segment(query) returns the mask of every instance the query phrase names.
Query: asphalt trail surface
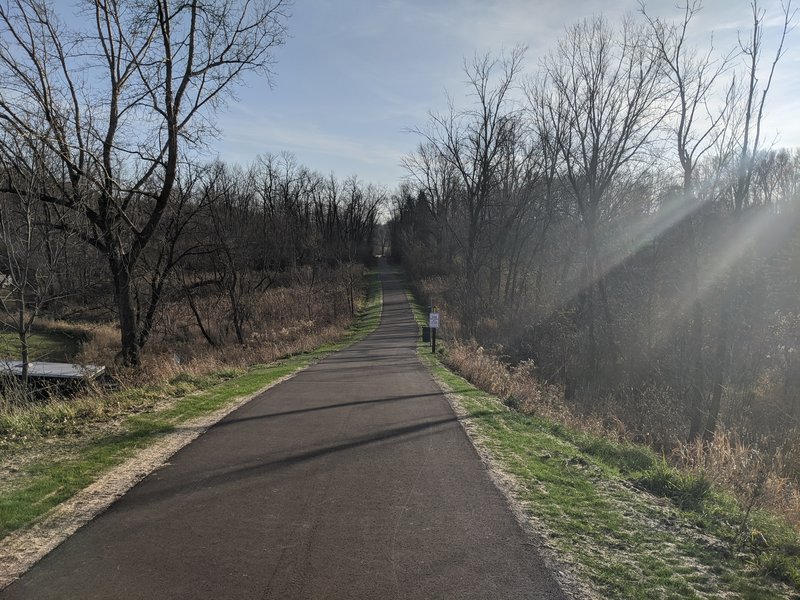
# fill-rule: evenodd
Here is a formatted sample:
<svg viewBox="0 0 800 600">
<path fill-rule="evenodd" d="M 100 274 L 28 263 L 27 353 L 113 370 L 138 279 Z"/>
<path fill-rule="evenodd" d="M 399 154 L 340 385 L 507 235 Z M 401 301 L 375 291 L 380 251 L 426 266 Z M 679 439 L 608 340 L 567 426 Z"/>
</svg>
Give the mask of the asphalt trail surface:
<svg viewBox="0 0 800 600">
<path fill-rule="evenodd" d="M 1 599 L 160 599 L 164 598 L 307 599 L 565 598 L 531 542 L 516 522 L 446 400 L 415 354 L 416 326 L 401 286 L 391 273 L 383 269 L 384 305 L 381 326 L 363 341 L 334 354 L 246 404 L 171 458 L 170 463 L 149 476 L 100 516 L 84 527 L 0 594 Z"/>
</svg>

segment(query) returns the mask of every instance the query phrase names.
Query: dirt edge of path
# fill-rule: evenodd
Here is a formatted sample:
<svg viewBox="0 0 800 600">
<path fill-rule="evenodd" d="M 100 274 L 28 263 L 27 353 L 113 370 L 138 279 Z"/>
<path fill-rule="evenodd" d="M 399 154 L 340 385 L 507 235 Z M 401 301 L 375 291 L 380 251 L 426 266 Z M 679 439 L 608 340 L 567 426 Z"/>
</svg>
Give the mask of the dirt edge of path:
<svg viewBox="0 0 800 600">
<path fill-rule="evenodd" d="M 301 368 L 271 382 L 256 392 L 239 398 L 230 404 L 211 413 L 188 421 L 137 453 L 131 458 L 102 475 L 99 479 L 50 511 L 30 526 L 14 532 L 0 540 L 0 591 L 17 579 L 46 555 L 57 547 L 79 529 L 110 507 L 113 503 L 152 472 L 166 464 L 173 455 L 232 412 L 271 388 L 295 376 L 305 369 Z"/>
<path fill-rule="evenodd" d="M 531 540 L 535 541 L 537 550 L 564 593 L 575 600 L 602 600 L 590 588 L 572 565 L 565 563 L 559 552 L 549 541 L 549 533 L 546 527 L 527 509 L 525 504 L 517 499 L 514 492 L 519 485 L 513 476 L 505 472 L 487 448 L 484 440 L 476 428 L 468 419 L 468 414 L 460 402 L 460 397 L 451 387 L 428 368 L 420 359 L 445 396 L 467 436 L 484 464 L 493 483 L 503 495 L 515 519 Z"/>
</svg>

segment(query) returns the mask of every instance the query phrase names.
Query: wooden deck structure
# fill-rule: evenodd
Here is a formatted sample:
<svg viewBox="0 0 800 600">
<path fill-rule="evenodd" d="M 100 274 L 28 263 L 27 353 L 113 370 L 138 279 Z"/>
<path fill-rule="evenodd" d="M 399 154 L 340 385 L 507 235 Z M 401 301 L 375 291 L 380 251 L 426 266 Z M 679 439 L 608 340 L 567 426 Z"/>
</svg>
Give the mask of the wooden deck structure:
<svg viewBox="0 0 800 600">
<path fill-rule="evenodd" d="M 28 362 L 28 377 L 32 379 L 58 381 L 91 381 L 105 372 L 105 367 L 97 365 L 83 365 L 67 363 L 47 362 Z M 0 375 L 22 376 L 22 361 L 17 361 L 0 359 Z"/>
</svg>

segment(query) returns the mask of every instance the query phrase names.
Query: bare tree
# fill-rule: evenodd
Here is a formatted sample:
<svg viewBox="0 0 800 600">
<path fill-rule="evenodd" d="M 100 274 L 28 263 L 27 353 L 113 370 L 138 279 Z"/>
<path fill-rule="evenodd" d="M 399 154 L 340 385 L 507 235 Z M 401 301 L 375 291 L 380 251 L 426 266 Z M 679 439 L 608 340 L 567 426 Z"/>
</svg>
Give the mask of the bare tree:
<svg viewBox="0 0 800 600">
<path fill-rule="evenodd" d="M 34 156 L 32 161 L 22 163 L 20 159 L 23 155 L 21 151 L 12 165 L 5 161 L 5 154 L 0 156 L 0 164 L 7 191 L 0 194 L 0 276 L 3 280 L 3 286 L 8 292 L 0 291 L 0 305 L 18 337 L 20 345 L 21 374 L 23 389 L 27 387 L 29 375 L 30 346 L 29 341 L 35 323 L 43 308 L 62 293 L 55 286 L 62 264 L 65 238 L 59 235 L 55 228 L 59 223 L 53 221 L 53 209 L 39 199 L 45 184 L 41 175 L 42 170 L 37 164 L 38 156 Z M 16 143 L 12 140 L 4 140 L 3 147 L 8 147 Z"/>
<path fill-rule="evenodd" d="M 746 204 L 749 197 L 756 157 L 761 149 L 762 137 L 761 128 L 767 100 L 777 65 L 787 50 L 785 43 L 788 35 L 793 29 L 795 25 L 797 10 L 792 7 L 792 1 L 781 2 L 782 16 L 782 24 L 775 53 L 766 70 L 766 80 L 761 83 L 762 68 L 761 64 L 765 50 L 763 40 L 766 13 L 757 0 L 753 0 L 751 4 L 752 18 L 752 27 L 749 38 L 740 38 L 740 49 L 745 62 L 745 71 L 746 87 L 744 99 L 741 147 L 739 153 L 739 164 L 734 196 L 734 212 L 739 213 Z"/>
<path fill-rule="evenodd" d="M 759 77 L 762 73 L 762 62 L 765 50 L 763 37 L 766 13 L 760 6 L 757 0 L 751 0 L 752 22 L 749 38 L 740 38 L 741 55 L 745 60 L 745 73 L 746 87 L 743 99 L 742 116 L 741 144 L 738 154 L 736 178 L 733 193 L 733 235 L 738 235 L 742 213 L 748 203 L 755 165 L 761 142 L 761 127 L 767 100 L 777 65 L 786 52 L 786 40 L 795 23 L 797 12 L 792 6 L 791 0 L 781 3 L 782 15 L 782 25 L 775 53 L 766 70 L 766 80 L 760 85 Z M 728 275 L 725 292 L 721 300 L 719 327 L 717 335 L 711 400 L 703 437 L 707 442 L 712 439 L 717 428 L 730 355 L 730 347 L 734 325 L 732 317 L 733 306 L 739 293 L 740 275 L 738 261 L 735 261 Z"/>
<path fill-rule="evenodd" d="M 162 0 L 104 2 L 97 0 L 86 3 L 86 21 L 92 29 L 66 32 L 50 6 L 39 0 L 6 0 L 0 8 L 0 121 L 5 129 L 25 142 L 32 153 L 42 148 L 57 158 L 48 176 L 56 185 L 39 199 L 78 216 L 68 227 L 105 259 L 111 276 L 121 335 L 121 359 L 130 366 L 139 364 L 142 335 L 132 292 L 134 273 L 148 245 L 158 242 L 159 225 L 171 200 L 182 152 L 201 141 L 212 126 L 209 117 L 244 74 L 253 71 L 270 75 L 274 48 L 284 42 L 285 0 L 191 0 L 179 3 Z"/>
<path fill-rule="evenodd" d="M 200 221 L 207 215 L 206 197 L 196 191 L 207 169 L 199 168 L 191 164 L 185 164 L 178 174 L 171 198 L 156 235 L 160 243 L 151 245 L 143 252 L 134 281 L 133 292 L 137 320 L 139 324 L 138 337 L 138 347 L 143 347 L 149 339 L 158 317 L 162 299 L 167 292 L 169 281 L 175 270 L 182 262 L 195 257 L 207 255 L 211 252 L 209 240 L 203 239 Z"/>
<path fill-rule="evenodd" d="M 446 258 L 451 263 L 454 244 L 453 218 L 457 199 L 460 193 L 460 174 L 457 168 L 440 153 L 436 145 L 429 142 L 423 142 L 418 146 L 417 151 L 403 158 L 403 164 L 409 176 L 409 183 L 422 192 L 430 213 L 428 226 L 432 232 L 430 243 L 437 256 Z M 400 247 L 394 249 L 399 252 Z"/>
<path fill-rule="evenodd" d="M 608 354 L 616 361 L 616 349 L 602 266 L 599 262 L 597 233 L 599 225 L 613 207 L 613 187 L 624 168 L 641 157 L 646 145 L 666 115 L 665 96 L 660 57 L 652 52 L 646 31 L 626 19 L 620 31 L 615 31 L 601 16 L 569 26 L 557 49 L 545 59 L 545 86 L 552 86 L 552 93 L 546 106 L 547 111 L 553 115 L 559 134 L 556 140 L 561 160 L 560 176 L 571 191 L 585 235 L 586 260 L 582 301 L 588 333 L 588 361 L 591 371 L 596 373 L 599 365 L 599 350 L 597 336 L 597 293 L 609 332 L 606 337 Z"/>
<path fill-rule="evenodd" d="M 650 17 L 643 2 L 640 9 L 651 29 L 654 48 L 660 58 L 674 98 L 673 112 L 665 123 L 671 134 L 682 174 L 682 194 L 679 212 L 685 223 L 690 248 L 688 269 L 689 293 L 692 298 L 691 316 L 686 319 L 689 340 L 688 363 L 691 373 L 688 394 L 688 407 L 690 418 L 689 440 L 697 438 L 702 431 L 706 396 L 706 361 L 703 350 L 705 313 L 700 292 L 699 258 L 701 254 L 698 229 L 701 217 L 698 213 L 708 200 L 708 194 L 696 187 L 695 175 L 699 161 L 712 151 L 727 155 L 726 146 L 730 144 L 734 123 L 732 109 L 735 105 L 736 90 L 735 77 L 724 90 L 722 101 L 717 96 L 723 77 L 731 68 L 731 54 L 715 58 L 713 45 L 704 54 L 689 45 L 687 36 L 692 20 L 702 7 L 700 0 L 690 0 L 680 7 L 682 14 L 678 21 L 672 22 Z M 717 177 L 723 168 L 717 168 Z"/>
<path fill-rule="evenodd" d="M 498 186 L 498 175 L 504 155 L 502 150 L 514 136 L 514 128 L 518 122 L 514 117 L 515 110 L 511 97 L 512 88 L 521 70 L 524 48 L 518 47 L 510 55 L 497 59 L 489 55 L 477 56 L 465 66 L 470 93 L 474 100 L 473 107 L 460 111 L 451 103 L 449 113 L 433 114 L 428 129 L 416 131 L 425 139 L 419 158 L 407 160 L 406 164 L 413 176 L 422 181 L 442 181 L 447 185 L 451 179 L 424 172 L 425 167 L 432 166 L 444 169 L 443 174 L 452 172 L 456 175 L 461 194 L 458 195 L 459 210 L 464 217 L 464 227 L 452 230 L 463 255 L 464 288 L 461 294 L 463 300 L 462 321 L 468 334 L 473 334 L 476 327 L 479 272 L 483 265 L 479 247 L 487 221 L 487 215 L 492 197 Z"/>
<path fill-rule="evenodd" d="M 213 168 L 214 174 L 203 195 L 208 201 L 208 215 L 211 226 L 208 238 L 212 241 L 215 252 L 210 256 L 217 288 L 226 298 L 229 309 L 230 322 L 233 327 L 238 345 L 246 344 L 245 328 L 250 318 L 248 300 L 254 293 L 263 291 L 271 286 L 274 280 L 273 273 L 261 258 L 259 250 L 262 245 L 261 238 L 263 234 L 258 228 L 255 186 L 253 173 L 219 164 Z"/>
</svg>

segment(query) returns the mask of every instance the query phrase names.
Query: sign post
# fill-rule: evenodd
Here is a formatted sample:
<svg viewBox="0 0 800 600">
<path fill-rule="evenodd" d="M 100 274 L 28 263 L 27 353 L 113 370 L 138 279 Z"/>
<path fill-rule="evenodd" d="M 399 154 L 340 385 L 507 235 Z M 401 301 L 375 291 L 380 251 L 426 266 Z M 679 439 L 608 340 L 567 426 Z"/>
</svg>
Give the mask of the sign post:
<svg viewBox="0 0 800 600">
<path fill-rule="evenodd" d="M 439 326 L 439 312 L 435 307 L 431 307 L 431 311 L 429 313 L 429 325 L 431 333 L 431 339 L 432 353 L 435 353 L 436 349 L 436 332 Z"/>
</svg>

